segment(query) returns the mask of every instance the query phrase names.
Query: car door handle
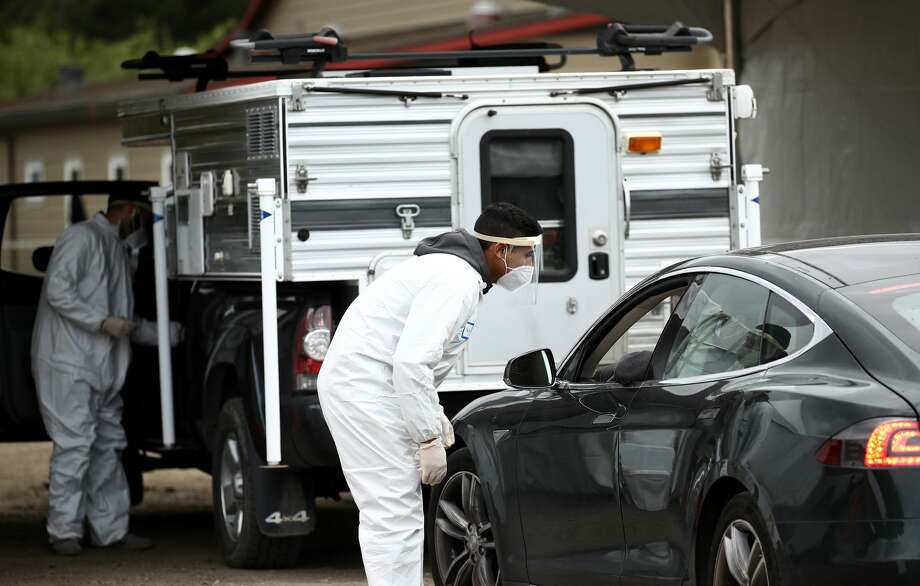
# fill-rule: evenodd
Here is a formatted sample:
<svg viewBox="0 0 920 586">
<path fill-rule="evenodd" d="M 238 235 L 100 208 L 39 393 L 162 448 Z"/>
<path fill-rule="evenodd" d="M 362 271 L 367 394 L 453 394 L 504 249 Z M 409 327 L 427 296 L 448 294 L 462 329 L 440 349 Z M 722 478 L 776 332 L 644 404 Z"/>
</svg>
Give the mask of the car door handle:
<svg viewBox="0 0 920 586">
<path fill-rule="evenodd" d="M 597 415 L 592 423 L 596 425 L 609 425 L 625 417 L 628 410 L 626 406 L 618 402 L 616 411 L 612 413 L 606 413 Z"/>
<path fill-rule="evenodd" d="M 616 411 L 612 413 L 598 413 L 597 415 L 591 423 L 595 425 L 608 425 L 625 417 L 628 410 L 623 403 L 617 403 Z M 581 404 L 588 407 L 583 403 Z"/>
</svg>

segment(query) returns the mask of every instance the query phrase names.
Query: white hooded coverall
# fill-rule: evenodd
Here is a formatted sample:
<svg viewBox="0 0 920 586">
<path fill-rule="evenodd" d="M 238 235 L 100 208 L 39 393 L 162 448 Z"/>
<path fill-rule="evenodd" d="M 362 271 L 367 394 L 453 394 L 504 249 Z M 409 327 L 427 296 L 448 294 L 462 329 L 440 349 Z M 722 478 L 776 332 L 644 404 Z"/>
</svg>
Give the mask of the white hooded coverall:
<svg viewBox="0 0 920 586">
<path fill-rule="evenodd" d="M 122 403 L 120 392 L 130 361 L 130 339 L 110 337 L 101 331 L 102 321 L 111 315 L 131 319 L 134 311 L 129 256 L 117 228 L 101 213 L 90 220 L 73 225 L 63 232 L 57 241 L 47 269 L 32 336 L 31 359 L 43 421 L 54 446 L 50 464 L 48 534 L 51 541 L 82 537 L 84 518 L 88 520 L 93 544 L 104 546 L 121 540 L 128 532 L 129 490 L 120 458 L 127 440 L 121 423 Z"/>
<path fill-rule="evenodd" d="M 453 254 L 433 253 L 406 260 L 377 279 L 354 302 L 341 320 L 319 375 L 318 390 L 323 412 L 334 440 L 348 484 L 360 512 L 359 539 L 369 586 L 414 586 L 422 584 L 424 525 L 418 450 L 421 442 L 442 436 L 441 409 L 435 389 L 448 374 L 475 325 L 477 309 L 486 284 L 471 263 Z M 462 234 L 469 244 L 470 235 Z"/>
</svg>

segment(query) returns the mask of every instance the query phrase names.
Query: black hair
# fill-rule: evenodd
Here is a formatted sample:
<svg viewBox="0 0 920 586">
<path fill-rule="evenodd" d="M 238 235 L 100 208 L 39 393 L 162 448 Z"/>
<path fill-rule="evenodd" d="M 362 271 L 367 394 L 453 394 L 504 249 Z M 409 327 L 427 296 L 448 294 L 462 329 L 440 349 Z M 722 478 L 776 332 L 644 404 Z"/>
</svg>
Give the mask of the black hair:
<svg viewBox="0 0 920 586">
<path fill-rule="evenodd" d="M 539 223 L 524 210 L 512 204 L 505 202 L 498 202 L 490 205 L 482 211 L 474 226 L 474 230 L 480 234 L 508 238 L 535 236 L 542 235 L 543 230 Z M 484 250 L 493 243 L 486 241 L 480 240 L 480 244 Z"/>
</svg>

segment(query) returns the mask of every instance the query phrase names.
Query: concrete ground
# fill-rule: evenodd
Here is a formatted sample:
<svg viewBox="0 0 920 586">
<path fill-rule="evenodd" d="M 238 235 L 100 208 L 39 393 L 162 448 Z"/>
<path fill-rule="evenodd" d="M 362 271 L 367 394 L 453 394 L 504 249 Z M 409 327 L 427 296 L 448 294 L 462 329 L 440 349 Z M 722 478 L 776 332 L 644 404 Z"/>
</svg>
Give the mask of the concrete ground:
<svg viewBox="0 0 920 586">
<path fill-rule="evenodd" d="M 210 476 L 191 470 L 166 470 L 145 474 L 146 493 L 143 504 L 132 510 L 131 531 L 155 540 L 156 548 L 146 552 L 124 552 L 89 549 L 76 558 L 55 557 L 47 551 L 44 521 L 47 510 L 47 478 L 50 443 L 0 444 L 0 584 L 64 584 L 68 586 L 121 584 L 206 585 L 269 584 L 276 586 L 295 584 L 366 585 L 357 538 L 357 511 L 350 501 L 319 503 L 317 530 L 309 540 L 299 567 L 289 570 L 252 571 L 229 569 L 223 563 L 212 525 Z M 430 574 L 425 582 L 431 584 Z"/>
</svg>

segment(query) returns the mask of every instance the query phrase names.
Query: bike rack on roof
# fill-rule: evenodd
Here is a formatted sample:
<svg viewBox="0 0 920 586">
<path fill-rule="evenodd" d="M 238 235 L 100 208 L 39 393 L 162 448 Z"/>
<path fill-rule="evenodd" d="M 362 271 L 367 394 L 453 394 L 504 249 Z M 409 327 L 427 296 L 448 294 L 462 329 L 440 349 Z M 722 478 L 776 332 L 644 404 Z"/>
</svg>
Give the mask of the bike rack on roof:
<svg viewBox="0 0 920 586">
<path fill-rule="evenodd" d="M 404 62 L 440 62 L 462 60 L 479 64 L 488 64 L 488 60 L 531 59 L 550 56 L 593 55 L 619 58 L 624 71 L 636 70 L 633 54 L 659 55 L 666 52 L 689 51 L 696 45 L 712 41 L 713 36 L 707 29 L 687 26 L 677 21 L 670 25 L 630 25 L 614 22 L 598 32 L 596 47 L 567 48 L 546 44 L 536 47 L 477 47 L 471 50 L 423 52 L 407 51 L 350 53 L 345 43 L 333 29 L 325 28 L 316 33 L 276 36 L 262 30 L 251 38 L 232 41 L 231 46 L 234 50 L 247 52 L 251 63 L 271 62 L 286 65 L 312 64 L 312 69 L 248 70 L 230 71 L 226 57 L 214 51 L 186 56 L 163 56 L 151 50 L 141 58 L 122 62 L 122 68 L 139 70 L 138 79 L 180 81 L 196 79 L 196 91 L 203 91 L 211 81 L 272 76 L 277 77 L 305 76 L 320 77 L 327 64 L 361 60 L 388 60 Z M 158 73 L 144 72 L 159 69 Z"/>
</svg>

